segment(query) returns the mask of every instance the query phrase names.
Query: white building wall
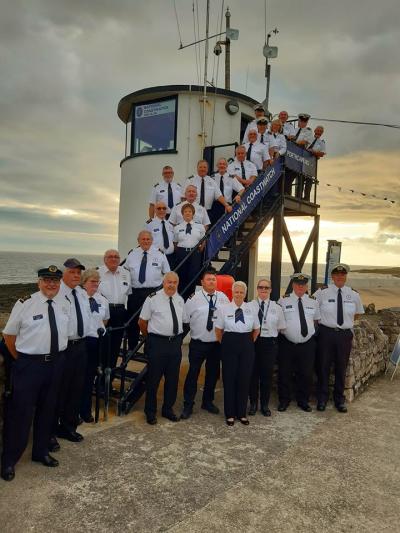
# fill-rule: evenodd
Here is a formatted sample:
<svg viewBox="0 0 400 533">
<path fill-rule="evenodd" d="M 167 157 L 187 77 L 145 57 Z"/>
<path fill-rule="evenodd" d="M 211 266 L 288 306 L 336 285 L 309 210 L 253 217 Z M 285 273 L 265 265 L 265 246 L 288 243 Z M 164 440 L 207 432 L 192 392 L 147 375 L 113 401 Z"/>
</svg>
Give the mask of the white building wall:
<svg viewBox="0 0 400 533">
<path fill-rule="evenodd" d="M 152 186 L 162 179 L 161 170 L 164 165 L 171 165 L 175 171 L 175 180 L 183 185 L 184 179 L 195 172 L 197 161 L 202 157 L 201 142 L 202 95 L 196 92 L 178 94 L 177 154 L 160 154 L 156 152 L 149 155 L 135 157 L 127 159 L 121 164 L 120 208 L 119 215 L 119 249 L 122 257 L 137 244 L 137 235 L 148 218 L 148 211 L 149 199 Z M 226 96 L 209 94 L 207 98 L 206 129 L 206 146 L 239 142 L 241 117 L 242 112 L 253 117 L 252 106 L 237 99 L 239 106 L 239 111 L 234 115 L 229 115 L 225 109 L 225 104 L 230 98 Z M 233 157 L 233 146 L 216 151 L 216 157 Z M 147 100 L 144 95 L 143 101 Z"/>
</svg>

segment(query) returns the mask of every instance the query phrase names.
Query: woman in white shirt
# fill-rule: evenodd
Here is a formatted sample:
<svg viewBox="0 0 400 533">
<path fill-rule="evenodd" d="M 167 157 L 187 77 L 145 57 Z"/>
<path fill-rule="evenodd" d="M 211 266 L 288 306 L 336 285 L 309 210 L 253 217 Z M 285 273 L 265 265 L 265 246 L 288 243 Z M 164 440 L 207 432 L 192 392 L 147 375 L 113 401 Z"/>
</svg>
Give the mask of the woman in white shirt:
<svg viewBox="0 0 400 533">
<path fill-rule="evenodd" d="M 261 412 L 265 416 L 271 416 L 271 412 L 268 406 L 269 402 L 272 379 L 273 372 L 278 353 L 278 335 L 280 331 L 286 328 L 286 323 L 282 309 L 276 302 L 270 300 L 271 288 L 271 281 L 268 279 L 259 279 L 257 286 L 257 297 L 250 303 L 258 317 L 260 328 L 260 334 L 255 343 L 255 357 L 252 376 L 250 384 L 249 396 L 250 402 L 249 415 L 255 415 L 258 408 L 258 401 L 260 397 Z"/>
<path fill-rule="evenodd" d="M 184 203 L 181 209 L 181 212 L 184 220 L 174 228 L 174 240 L 176 247 L 176 264 L 178 265 L 187 255 L 191 253 L 190 257 L 182 264 L 178 270 L 179 278 L 179 292 L 184 296 L 185 300 L 194 292 L 196 284 L 197 278 L 193 280 L 194 276 L 199 273 L 201 267 L 202 257 L 202 252 L 205 245 L 200 245 L 200 247 L 192 253 L 191 252 L 198 244 L 205 234 L 205 229 L 203 224 L 198 223 L 193 220 L 195 209 L 191 203 Z"/>
<path fill-rule="evenodd" d="M 240 281 L 235 281 L 232 287 L 232 302 L 223 306 L 218 309 L 215 325 L 216 338 L 221 344 L 222 371 L 224 387 L 224 409 L 227 426 L 233 426 L 236 417 L 244 426 L 249 424 L 246 414 L 247 400 L 254 359 L 254 343 L 259 333 L 259 323 L 257 315 L 252 306 L 244 301 L 247 290 L 246 284 Z"/>
<path fill-rule="evenodd" d="M 86 291 L 90 307 L 90 317 L 89 328 L 85 339 L 87 352 L 87 362 L 80 408 L 80 416 L 83 421 L 87 423 L 95 422 L 91 411 L 92 407 L 92 395 L 94 380 L 95 380 L 97 367 L 99 363 L 99 337 L 98 330 L 105 327 L 110 316 L 109 311 L 109 304 L 107 299 L 97 291 L 100 283 L 100 275 L 97 269 L 89 269 L 82 272 L 81 285 Z"/>
</svg>

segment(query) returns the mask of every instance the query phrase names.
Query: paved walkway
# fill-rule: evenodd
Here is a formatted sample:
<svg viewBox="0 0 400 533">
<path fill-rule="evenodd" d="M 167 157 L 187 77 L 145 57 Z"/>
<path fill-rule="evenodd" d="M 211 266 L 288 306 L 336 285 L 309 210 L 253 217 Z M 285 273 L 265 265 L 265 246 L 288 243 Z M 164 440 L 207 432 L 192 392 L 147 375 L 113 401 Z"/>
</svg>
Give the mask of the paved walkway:
<svg viewBox="0 0 400 533">
<path fill-rule="evenodd" d="M 400 532 L 400 374 L 391 382 L 382 376 L 351 406 L 348 415 L 341 415 L 330 407 L 325 413 L 304 413 L 293 406 L 285 413 L 274 412 L 270 420 L 258 414 L 247 428 L 237 423 L 232 429 L 225 425 L 222 417 L 198 412 L 188 421 L 174 424 L 161 418 L 155 428 L 144 423 L 142 413 L 137 411 L 124 418 L 115 418 L 104 424 L 84 428 L 85 442 L 78 444 L 64 442 L 59 453 L 60 468 L 51 470 L 30 462 L 28 453 L 17 467 L 15 480 L 8 484 L 0 480 L 0 512 L 2 533 L 49 532 L 145 532 L 170 531 L 175 533 L 216 532 L 297 532 Z M 221 405 L 221 391 L 216 402 Z"/>
</svg>

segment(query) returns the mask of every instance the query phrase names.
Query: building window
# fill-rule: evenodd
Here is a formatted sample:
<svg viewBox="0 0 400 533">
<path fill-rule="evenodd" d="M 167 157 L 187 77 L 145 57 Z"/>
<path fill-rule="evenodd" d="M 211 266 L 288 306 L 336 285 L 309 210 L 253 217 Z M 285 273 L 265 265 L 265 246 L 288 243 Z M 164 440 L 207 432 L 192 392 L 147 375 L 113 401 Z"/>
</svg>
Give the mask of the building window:
<svg viewBox="0 0 400 533">
<path fill-rule="evenodd" d="M 148 154 L 156 152 L 176 152 L 177 107 L 177 96 L 165 98 L 155 101 L 141 103 L 133 105 L 132 112 L 132 131 L 131 154 L 136 156 Z"/>
</svg>

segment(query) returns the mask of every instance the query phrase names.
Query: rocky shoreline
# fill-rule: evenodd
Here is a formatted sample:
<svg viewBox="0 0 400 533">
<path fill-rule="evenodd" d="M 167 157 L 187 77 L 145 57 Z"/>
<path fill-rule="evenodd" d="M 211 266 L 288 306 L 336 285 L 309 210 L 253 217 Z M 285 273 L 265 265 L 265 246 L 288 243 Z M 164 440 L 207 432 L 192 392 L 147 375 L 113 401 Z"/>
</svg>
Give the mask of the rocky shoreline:
<svg viewBox="0 0 400 533">
<path fill-rule="evenodd" d="M 18 283 L 14 284 L 0 284 L 0 313 L 10 313 L 17 299 L 24 297 L 33 293 L 38 290 L 36 283 Z"/>
</svg>

